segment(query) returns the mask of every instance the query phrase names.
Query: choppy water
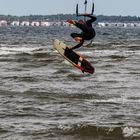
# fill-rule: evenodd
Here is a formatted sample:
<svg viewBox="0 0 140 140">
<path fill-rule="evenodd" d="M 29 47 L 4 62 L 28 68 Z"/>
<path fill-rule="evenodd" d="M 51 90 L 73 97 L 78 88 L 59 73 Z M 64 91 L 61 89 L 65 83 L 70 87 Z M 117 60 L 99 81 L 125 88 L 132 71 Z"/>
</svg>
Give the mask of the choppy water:
<svg viewBox="0 0 140 140">
<path fill-rule="evenodd" d="M 49 28 L 22 28 L 0 28 L 0 139 L 3 140 L 139 140 L 140 138 L 140 37 L 140 29 L 136 28 L 96 28 L 97 34 L 92 48 L 80 48 L 78 51 L 88 59 L 94 66 L 96 71 L 94 75 L 84 74 L 64 60 L 52 47 L 52 40 L 56 38 L 67 41 L 67 44 L 71 44 L 72 40 L 69 36 L 70 32 L 75 29 L 70 29 L 69 27 Z"/>
</svg>

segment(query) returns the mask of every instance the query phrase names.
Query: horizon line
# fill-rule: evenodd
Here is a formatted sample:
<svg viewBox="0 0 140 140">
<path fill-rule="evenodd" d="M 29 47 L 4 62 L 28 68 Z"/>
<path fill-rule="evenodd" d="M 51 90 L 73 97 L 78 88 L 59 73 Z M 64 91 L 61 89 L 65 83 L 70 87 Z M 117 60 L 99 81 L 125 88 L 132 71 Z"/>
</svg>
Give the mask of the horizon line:
<svg viewBox="0 0 140 140">
<path fill-rule="evenodd" d="M 18 17 L 31 16 L 54 16 L 57 15 L 55 16 L 60 15 L 77 15 L 73 13 L 74 14 L 71 13 L 67 14 L 69 13 L 62 14 L 64 13 L 58 13 L 56 14 L 35 14 L 23 15 L 19 15 L 5 14 L 0 14 L 0 16 L 13 16 L 14 18 L 14 16 Z M 125 17 L 140 17 L 140 16 L 132 15 L 106 15 L 100 14 L 95 16 L 106 16 L 110 17 L 113 16 L 120 17 L 118 16 Z"/>
</svg>

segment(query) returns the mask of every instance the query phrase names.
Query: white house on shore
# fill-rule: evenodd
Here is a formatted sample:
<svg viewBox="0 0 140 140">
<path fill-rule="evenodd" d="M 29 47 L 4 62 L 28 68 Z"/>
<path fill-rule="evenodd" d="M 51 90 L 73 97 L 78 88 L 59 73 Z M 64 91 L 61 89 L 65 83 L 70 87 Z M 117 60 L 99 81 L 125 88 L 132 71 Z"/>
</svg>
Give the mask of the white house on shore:
<svg viewBox="0 0 140 140">
<path fill-rule="evenodd" d="M 67 22 L 65 20 L 62 24 L 64 25 L 62 26 L 69 26 L 71 25 Z"/>
<path fill-rule="evenodd" d="M 1 20 L 0 22 L 0 26 L 7 26 L 8 22 L 5 20 Z"/>
<path fill-rule="evenodd" d="M 13 26 L 20 26 L 20 22 L 18 21 L 14 21 L 10 24 Z"/>
<path fill-rule="evenodd" d="M 51 26 L 51 22 L 43 21 L 41 22 L 41 26 L 46 27 Z"/>
<path fill-rule="evenodd" d="M 20 21 L 16 20 L 11 22 L 9 21 L 4 20 L 0 20 L 0 27 L 11 26 L 16 27 L 20 26 L 20 27 L 24 26 L 28 27 L 29 26 L 37 27 L 40 26 L 44 27 L 55 26 L 72 26 L 72 27 L 74 26 L 70 24 L 65 21 Z M 116 27 L 114 28 L 119 27 L 124 28 L 128 27 L 133 28 L 135 27 L 140 28 L 140 21 L 138 22 L 98 22 L 98 25 L 96 26 L 101 27 Z"/>
<path fill-rule="evenodd" d="M 98 25 L 100 27 L 125 27 L 123 28 L 130 27 L 139 27 L 140 25 L 140 23 L 127 23 L 119 22 L 113 23 L 103 22 L 99 22 Z"/>
<path fill-rule="evenodd" d="M 23 21 L 19 24 L 22 26 L 30 26 L 30 22 L 28 21 Z"/>
<path fill-rule="evenodd" d="M 102 22 L 99 22 L 98 25 L 99 27 L 103 27 L 107 26 L 106 23 Z"/>
<path fill-rule="evenodd" d="M 140 27 L 140 23 L 136 23 L 135 25 L 136 27 Z"/>
<path fill-rule="evenodd" d="M 31 26 L 38 26 L 36 27 L 40 26 L 40 22 L 34 21 L 32 21 L 31 24 Z"/>
</svg>

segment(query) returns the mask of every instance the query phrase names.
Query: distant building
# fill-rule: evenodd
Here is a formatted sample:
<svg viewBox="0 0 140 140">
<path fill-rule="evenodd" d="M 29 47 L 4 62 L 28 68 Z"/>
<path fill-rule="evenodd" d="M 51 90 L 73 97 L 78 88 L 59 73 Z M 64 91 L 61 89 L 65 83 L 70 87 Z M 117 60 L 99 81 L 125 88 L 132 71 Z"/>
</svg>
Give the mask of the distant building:
<svg viewBox="0 0 140 140">
<path fill-rule="evenodd" d="M 64 26 L 69 26 L 71 25 L 67 22 L 65 21 L 61 24 Z"/>
<path fill-rule="evenodd" d="M 13 26 L 20 26 L 20 22 L 18 21 L 14 21 L 10 24 Z"/>
<path fill-rule="evenodd" d="M 118 22 L 114 23 L 113 21 L 113 23 L 109 23 L 99 22 L 98 25 L 100 27 L 125 27 L 123 28 L 130 27 L 138 27 L 138 24 L 140 28 L 140 23 L 128 23 Z"/>
<path fill-rule="evenodd" d="M 117 27 L 124 27 L 124 23 L 119 22 L 118 24 L 117 22 Z"/>
<path fill-rule="evenodd" d="M 99 22 L 98 25 L 99 27 L 103 27 L 107 26 L 107 24 L 103 22 Z"/>
<path fill-rule="evenodd" d="M 26 21 L 23 21 L 19 24 L 22 26 L 30 26 L 30 22 Z"/>
<path fill-rule="evenodd" d="M 131 23 L 131 27 L 135 27 L 136 26 L 135 23 Z"/>
<path fill-rule="evenodd" d="M 140 23 L 135 23 L 136 28 L 137 27 L 140 27 Z"/>
<path fill-rule="evenodd" d="M 41 26 L 46 27 L 51 26 L 51 23 L 46 21 L 42 21 L 41 24 Z"/>
<path fill-rule="evenodd" d="M 31 21 L 31 26 L 40 26 L 40 22 L 34 21 L 32 23 Z"/>
<path fill-rule="evenodd" d="M 0 26 L 7 26 L 8 22 L 5 20 L 1 20 L 0 22 Z"/>
<path fill-rule="evenodd" d="M 125 28 L 129 26 L 128 25 L 127 23 L 124 23 L 124 26 Z"/>
<path fill-rule="evenodd" d="M 0 20 L 0 26 L 12 26 L 16 27 L 21 26 L 27 26 L 25 27 L 32 26 L 36 27 L 40 26 L 44 27 L 53 26 L 68 26 L 75 27 L 74 25 L 70 24 L 63 20 L 61 21 L 56 20 L 58 21 L 29 21 L 31 22 L 27 21 L 20 21 L 16 20 L 11 22 L 9 21 L 4 20 Z M 136 28 L 134 27 L 140 28 L 140 22 L 107 22 L 103 21 L 105 22 L 98 22 L 98 27 L 113 27 L 111 28 L 115 27 L 116 29 L 116 27 L 121 28 Z"/>
<path fill-rule="evenodd" d="M 58 21 L 56 22 L 52 22 L 52 25 L 55 26 L 59 26 L 63 25 L 63 23 Z"/>
</svg>

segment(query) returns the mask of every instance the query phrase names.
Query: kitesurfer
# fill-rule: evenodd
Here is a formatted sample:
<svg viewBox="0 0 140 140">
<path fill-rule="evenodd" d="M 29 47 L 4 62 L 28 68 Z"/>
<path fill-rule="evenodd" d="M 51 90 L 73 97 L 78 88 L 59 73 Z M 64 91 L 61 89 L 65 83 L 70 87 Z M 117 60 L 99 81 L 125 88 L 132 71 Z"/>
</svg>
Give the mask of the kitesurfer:
<svg viewBox="0 0 140 140">
<path fill-rule="evenodd" d="M 73 50 L 82 46 L 85 40 L 88 41 L 86 40 L 90 40 L 94 38 L 95 36 L 95 31 L 92 25 L 92 23 L 96 21 L 97 18 L 94 16 L 90 14 L 86 14 L 86 13 L 82 15 L 80 16 L 82 16 L 90 18 L 91 19 L 85 20 L 87 21 L 82 20 L 76 21 L 69 19 L 66 21 L 71 24 L 72 24 L 81 30 L 83 31 L 80 33 L 71 33 L 71 37 L 74 38 L 75 41 L 79 43 L 79 44 L 76 45 L 76 46 L 69 48 Z"/>
</svg>

